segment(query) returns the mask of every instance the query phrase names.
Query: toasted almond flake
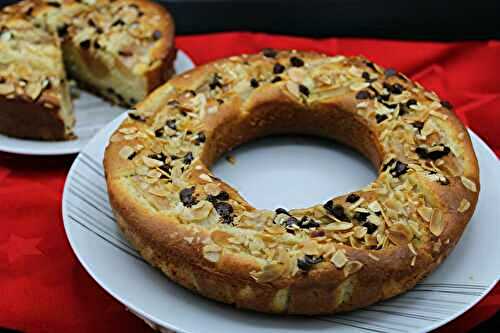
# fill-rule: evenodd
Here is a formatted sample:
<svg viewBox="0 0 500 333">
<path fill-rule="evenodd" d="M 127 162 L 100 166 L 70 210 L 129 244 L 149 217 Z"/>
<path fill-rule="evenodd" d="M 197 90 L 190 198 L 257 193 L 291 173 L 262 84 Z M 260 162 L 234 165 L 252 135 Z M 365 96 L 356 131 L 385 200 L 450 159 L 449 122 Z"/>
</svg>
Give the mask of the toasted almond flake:
<svg viewBox="0 0 500 333">
<path fill-rule="evenodd" d="M 389 233 L 388 236 L 391 241 L 397 245 L 400 246 L 404 245 L 409 243 L 413 237 L 413 232 L 406 224 L 400 223 L 398 222 L 391 225 L 389 229 Z"/>
<path fill-rule="evenodd" d="M 359 239 L 364 237 L 367 232 L 367 228 L 362 226 L 357 226 L 353 228 L 354 233 L 354 237 L 359 238 Z"/>
<path fill-rule="evenodd" d="M 300 92 L 298 84 L 292 81 L 288 81 L 286 84 L 286 87 L 287 89 L 294 97 L 299 98 L 300 98 Z"/>
<path fill-rule="evenodd" d="M 374 260 L 377 261 L 381 260 L 380 259 L 380 258 L 371 253 L 368 253 L 368 257 L 369 257 Z"/>
<path fill-rule="evenodd" d="M 366 82 L 357 82 L 353 83 L 349 86 L 350 90 L 355 91 L 359 91 L 365 88 L 369 87 L 370 83 Z"/>
<path fill-rule="evenodd" d="M 279 278 L 283 273 L 286 267 L 283 264 L 279 263 L 267 263 L 260 272 L 254 271 L 250 272 L 250 274 L 257 282 L 261 283 L 265 283 L 273 281 Z"/>
<path fill-rule="evenodd" d="M 412 259 L 410 264 L 412 267 L 415 266 L 417 256 L 414 256 Z"/>
<path fill-rule="evenodd" d="M 184 239 L 187 243 L 192 244 L 192 243 L 194 239 L 194 237 L 184 237 Z"/>
<path fill-rule="evenodd" d="M 218 109 L 219 108 L 215 105 L 207 108 L 207 113 L 212 114 L 217 113 Z"/>
<path fill-rule="evenodd" d="M 42 91 L 42 87 L 41 83 L 37 83 L 33 82 L 34 83 L 31 83 L 25 88 L 26 92 L 30 97 L 33 100 L 37 100 L 40 95 Z"/>
<path fill-rule="evenodd" d="M 464 132 L 460 132 L 458 135 L 458 137 L 461 141 L 462 140 L 465 138 L 465 133 Z"/>
<path fill-rule="evenodd" d="M 353 224 L 348 222 L 344 222 L 338 221 L 340 222 L 334 222 L 329 224 L 324 227 L 325 230 L 332 231 L 342 231 L 351 229 L 353 226 Z"/>
<path fill-rule="evenodd" d="M 205 245 L 202 250 L 204 258 L 209 261 L 215 263 L 219 261 L 221 254 L 222 249 L 217 245 L 215 244 L 208 244 L 210 245 Z"/>
<path fill-rule="evenodd" d="M 368 204 L 368 209 L 375 213 L 376 212 L 378 212 L 382 210 L 382 209 L 378 201 L 374 201 Z"/>
<path fill-rule="evenodd" d="M 459 211 L 457 212 L 463 213 L 469 209 L 470 207 L 470 202 L 466 199 L 462 199 L 460 203 L 460 205 L 457 210 Z"/>
<path fill-rule="evenodd" d="M 203 174 L 205 173 L 199 175 L 200 180 L 201 179 L 208 182 L 212 182 L 212 181 L 211 177 L 207 174 Z"/>
<path fill-rule="evenodd" d="M 112 142 L 118 142 L 123 141 L 123 136 L 118 133 L 117 133 L 113 135 L 110 140 Z"/>
<path fill-rule="evenodd" d="M 359 206 L 365 201 L 364 198 L 360 197 L 359 199 L 348 207 L 351 210 L 355 209 Z"/>
<path fill-rule="evenodd" d="M 147 177 L 153 178 L 157 178 L 156 179 L 161 177 L 162 173 L 157 170 L 153 169 L 147 172 Z"/>
<path fill-rule="evenodd" d="M 133 134 L 137 132 L 137 128 L 135 127 L 125 127 L 121 128 L 117 131 L 123 134 Z"/>
<path fill-rule="evenodd" d="M 200 165 L 198 165 L 193 169 L 197 170 L 201 170 L 204 168 Z"/>
<path fill-rule="evenodd" d="M 310 239 L 305 241 L 301 244 L 302 246 L 302 250 L 305 254 L 310 255 L 317 255 L 321 254 L 319 252 L 318 244 L 314 241 Z"/>
<path fill-rule="evenodd" d="M 293 67 L 288 70 L 288 74 L 291 80 L 297 83 L 302 83 L 305 79 L 307 74 L 305 70 L 302 68 L 297 67 Z"/>
<path fill-rule="evenodd" d="M 433 208 L 425 206 L 417 208 L 417 212 L 422 218 L 424 220 L 427 222 L 428 222 L 431 220 L 433 212 Z"/>
<path fill-rule="evenodd" d="M 119 152 L 119 155 L 121 158 L 126 160 L 127 159 L 135 153 L 134 149 L 132 147 L 128 146 L 125 146 L 121 148 Z"/>
<path fill-rule="evenodd" d="M 443 219 L 443 215 L 441 211 L 437 209 L 436 209 L 433 214 L 432 218 L 430 222 L 429 228 L 432 234 L 436 236 L 440 236 L 443 231 L 445 227 L 445 220 Z"/>
<path fill-rule="evenodd" d="M 433 101 L 439 101 L 439 98 L 438 97 L 434 92 L 430 91 L 425 91 L 424 94 L 424 96 Z"/>
<path fill-rule="evenodd" d="M 412 243 L 408 243 L 408 247 L 412 253 L 413 253 L 416 257 L 417 253 Z"/>
<path fill-rule="evenodd" d="M 336 267 L 340 269 L 341 268 L 347 263 L 347 258 L 345 255 L 345 251 L 343 250 L 337 250 L 330 260 Z"/>
<path fill-rule="evenodd" d="M 344 274 L 346 277 L 353 274 L 357 272 L 363 267 L 363 263 L 362 263 L 359 261 L 349 261 L 345 266 L 343 270 Z"/>
<path fill-rule="evenodd" d="M 448 116 L 442 113 L 432 110 L 429 113 L 429 114 L 434 116 L 443 120 L 447 120 L 448 118 Z"/>
<path fill-rule="evenodd" d="M 154 168 L 162 166 L 164 163 L 164 162 L 145 156 L 143 156 L 142 159 L 144 163 L 147 167 Z"/>
<path fill-rule="evenodd" d="M 461 176 L 461 180 L 464 186 L 469 190 L 473 192 L 477 192 L 477 188 L 475 183 L 471 180 L 468 178 L 464 176 Z"/>
<path fill-rule="evenodd" d="M 161 197 L 168 197 L 170 193 L 169 191 L 163 188 L 151 188 L 148 190 L 148 194 L 149 193 L 156 196 Z"/>
<path fill-rule="evenodd" d="M 356 107 L 358 109 L 364 109 L 368 107 L 368 102 L 361 102 L 357 104 Z"/>
<path fill-rule="evenodd" d="M 216 183 L 215 183 L 211 182 L 213 183 L 208 183 L 204 185 L 204 190 L 208 195 L 212 195 L 215 196 L 220 193 L 221 190 L 219 185 Z"/>
<path fill-rule="evenodd" d="M 233 235 L 224 231 L 219 230 L 215 230 L 211 232 L 210 236 L 214 243 L 222 247 L 230 243 L 229 240 Z"/>
</svg>

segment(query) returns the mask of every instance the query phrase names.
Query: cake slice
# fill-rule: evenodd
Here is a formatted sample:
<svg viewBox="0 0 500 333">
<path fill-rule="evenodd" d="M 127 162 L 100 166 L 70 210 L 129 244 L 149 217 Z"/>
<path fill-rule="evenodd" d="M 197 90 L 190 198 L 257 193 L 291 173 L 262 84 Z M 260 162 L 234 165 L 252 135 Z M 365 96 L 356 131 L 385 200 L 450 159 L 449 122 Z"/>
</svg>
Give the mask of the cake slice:
<svg viewBox="0 0 500 333">
<path fill-rule="evenodd" d="M 26 0 L 2 9 L 1 15 L 6 34 L 1 46 L 10 56 L 0 58 L 0 63 L 6 71 L 0 90 L 6 92 L 1 103 L 9 106 L 0 110 L 0 116 L 9 118 L 0 125 L 0 132 L 12 136 L 53 140 L 73 138 L 71 131 L 74 124 L 74 118 L 65 78 L 65 72 L 81 86 L 116 104 L 129 107 L 144 99 L 148 93 L 166 81 L 174 72 L 173 68 L 176 52 L 174 45 L 174 23 L 170 15 L 162 6 L 146 0 L 61 0 L 57 1 Z M 18 76 L 24 70 L 43 82 L 47 77 L 50 83 L 35 100 L 13 94 L 9 90 L 12 85 L 15 92 L 23 90 L 18 88 L 28 79 Z M 52 120 L 52 132 L 48 133 L 46 129 L 50 119 L 61 119 L 64 131 L 57 132 Z M 21 30 L 14 32 L 12 25 L 17 25 Z M 45 100 L 45 95 L 52 97 L 51 101 Z M 30 47 L 24 47 L 19 43 L 30 44 Z M 50 112 L 34 112 L 42 109 Z"/>
<path fill-rule="evenodd" d="M 60 43 L 56 35 L 37 27 L 20 15 L 10 15 L 0 14 L 0 132 L 14 137 L 50 140 L 64 140 L 73 138 L 72 128 L 75 122 L 63 61 Z"/>
</svg>

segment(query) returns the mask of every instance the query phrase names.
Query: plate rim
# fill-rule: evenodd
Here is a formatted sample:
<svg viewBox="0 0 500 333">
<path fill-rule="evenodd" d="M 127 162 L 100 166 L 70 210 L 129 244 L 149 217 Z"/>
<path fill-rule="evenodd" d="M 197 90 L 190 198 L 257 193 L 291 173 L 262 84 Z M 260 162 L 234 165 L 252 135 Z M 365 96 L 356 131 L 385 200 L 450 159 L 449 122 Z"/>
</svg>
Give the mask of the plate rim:
<svg viewBox="0 0 500 333">
<path fill-rule="evenodd" d="M 77 154 L 85 149 L 90 142 L 92 141 L 93 137 L 85 143 L 79 145 L 76 140 L 47 141 L 41 140 L 34 140 L 12 137 L 0 133 L 0 139 L 15 140 L 21 143 L 21 147 L 17 148 L 13 148 L 7 145 L 0 145 L 0 152 L 29 156 L 60 156 L 73 154 Z M 182 57 L 188 62 L 190 67 L 187 70 L 193 69 L 196 65 L 191 57 L 186 52 L 181 49 L 177 49 L 177 58 Z M 55 148 L 48 148 L 52 145 L 58 145 L 67 144 L 69 147 Z M 37 145 L 43 146 L 39 148 L 28 148 L 30 143 Z M 101 130 L 107 127 L 108 123 L 107 122 Z M 176 73 L 177 76 L 184 72 Z M 115 117 L 111 122 L 116 120 Z M 23 142 L 26 146 L 22 146 Z M 100 132 L 99 130 L 96 134 Z"/>
<path fill-rule="evenodd" d="M 63 226 L 71 248 L 80 263 L 97 284 L 116 300 L 122 304 L 126 309 L 130 309 L 133 314 L 137 316 L 151 326 L 150 322 L 158 326 L 157 328 L 166 328 L 172 330 L 176 333 L 193 333 L 164 320 L 156 317 L 147 313 L 134 304 L 130 304 L 119 295 L 113 291 L 111 286 L 109 286 L 97 276 L 98 274 L 89 268 L 88 263 L 83 260 L 77 250 L 74 240 L 69 232 L 67 215 L 68 211 L 66 200 L 69 186 L 77 165 L 81 163 L 80 158 L 79 153 L 72 164 L 65 180 L 62 198 L 62 212 Z M 428 332 L 443 326 L 459 317 L 476 305 L 496 286 L 500 279 L 491 282 L 481 295 L 454 314 L 442 321 L 439 321 L 423 328 L 418 329 L 413 332 Z M 85 151 L 87 147 L 93 144 L 97 136 L 101 135 L 110 130 L 113 124 L 117 123 L 115 127 L 118 127 L 121 118 L 125 118 L 124 113 L 111 121 L 94 136 L 81 151 Z M 490 156 L 499 161 L 493 150 L 471 129 L 467 127 L 466 128 L 470 136 L 477 140 Z M 498 173 L 500 177 L 500 169 L 496 169 Z"/>
</svg>

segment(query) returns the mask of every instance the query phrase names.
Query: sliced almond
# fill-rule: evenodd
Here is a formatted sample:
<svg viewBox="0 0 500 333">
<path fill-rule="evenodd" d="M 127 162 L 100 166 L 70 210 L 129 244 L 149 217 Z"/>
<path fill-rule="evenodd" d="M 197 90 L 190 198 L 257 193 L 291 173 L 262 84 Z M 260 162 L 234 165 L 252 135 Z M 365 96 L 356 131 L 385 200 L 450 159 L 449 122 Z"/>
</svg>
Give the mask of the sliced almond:
<svg viewBox="0 0 500 333">
<path fill-rule="evenodd" d="M 4 84 L 0 84 L 0 95 L 7 95 L 13 92 L 14 92 L 15 88 L 13 84 L 9 83 L 2 83 Z"/>
<path fill-rule="evenodd" d="M 134 149 L 132 147 L 128 146 L 125 146 L 121 148 L 119 152 L 119 156 L 123 159 L 127 159 L 135 153 Z"/>
<path fill-rule="evenodd" d="M 300 99 L 300 94 L 299 85 L 296 83 L 292 81 L 288 81 L 286 84 L 286 87 L 289 92 L 295 97 Z"/>
<path fill-rule="evenodd" d="M 207 182 L 212 182 L 212 178 L 207 174 L 203 174 L 205 173 L 201 174 L 200 173 L 199 178 Z"/>
<path fill-rule="evenodd" d="M 142 160 L 147 167 L 154 168 L 162 166 L 164 163 L 162 161 L 145 156 L 143 156 Z"/>
<path fill-rule="evenodd" d="M 363 267 L 363 263 L 362 263 L 359 261 L 349 261 L 345 266 L 343 270 L 344 274 L 346 277 L 353 274 L 357 272 Z"/>
<path fill-rule="evenodd" d="M 459 211 L 457 212 L 463 213 L 469 209 L 470 207 L 470 202 L 466 199 L 462 199 L 460 203 L 460 205 L 457 210 Z"/>
<path fill-rule="evenodd" d="M 371 253 L 368 253 L 368 257 L 369 257 L 374 260 L 377 261 L 381 260 L 380 259 L 380 258 Z"/>
<path fill-rule="evenodd" d="M 261 283 L 265 283 L 273 281 L 279 278 L 283 273 L 285 269 L 285 265 L 278 263 L 269 263 L 264 266 L 261 271 L 258 272 L 254 271 L 249 274 L 258 282 Z"/>
<path fill-rule="evenodd" d="M 461 180 L 464 186 L 468 189 L 473 192 L 477 192 L 477 188 L 475 183 L 471 180 L 468 178 L 464 176 L 461 176 Z"/>
<path fill-rule="evenodd" d="M 221 254 L 222 249 L 217 245 L 215 244 L 204 245 L 202 252 L 203 250 L 203 255 L 205 259 L 211 262 L 215 263 L 219 261 Z"/>
<path fill-rule="evenodd" d="M 214 242 L 215 243 L 220 246 L 223 246 L 230 243 L 229 239 L 232 237 L 232 234 L 228 233 L 224 231 L 219 230 L 215 230 L 211 232 L 210 236 L 211 238 Z"/>
<path fill-rule="evenodd" d="M 445 227 L 445 220 L 443 219 L 443 215 L 441 211 L 436 209 L 434 213 L 430 222 L 429 228 L 432 234 L 436 236 L 440 236 L 442 233 Z"/>
<path fill-rule="evenodd" d="M 388 236 L 391 241 L 397 245 L 400 246 L 404 245 L 409 243 L 413 237 L 413 231 L 406 224 L 402 223 L 395 223 L 389 228 L 389 232 Z"/>
<path fill-rule="evenodd" d="M 25 89 L 26 92 L 32 100 L 37 100 L 40 95 L 42 91 L 42 87 L 41 83 L 33 82 L 29 84 L 28 84 Z"/>
<path fill-rule="evenodd" d="M 353 226 L 353 224 L 349 222 L 334 222 L 325 226 L 324 229 L 328 231 L 342 231 L 351 229 Z"/>
<path fill-rule="evenodd" d="M 345 255 L 345 251 L 343 250 L 337 250 L 330 260 L 338 269 L 342 268 L 347 262 L 348 261 L 346 256 Z"/>
<path fill-rule="evenodd" d="M 417 212 L 422 218 L 424 220 L 429 223 L 431 219 L 433 214 L 433 208 L 424 206 L 422 207 L 417 208 Z"/>
</svg>

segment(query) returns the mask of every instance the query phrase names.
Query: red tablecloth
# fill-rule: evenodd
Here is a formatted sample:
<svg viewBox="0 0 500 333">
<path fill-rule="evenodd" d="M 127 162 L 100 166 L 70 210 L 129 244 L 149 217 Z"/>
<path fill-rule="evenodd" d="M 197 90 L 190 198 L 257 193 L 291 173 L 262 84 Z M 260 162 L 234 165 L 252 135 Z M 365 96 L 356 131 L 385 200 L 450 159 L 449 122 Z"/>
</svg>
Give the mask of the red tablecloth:
<svg viewBox="0 0 500 333">
<path fill-rule="evenodd" d="M 61 195 L 66 174 L 74 157 L 26 157 L 0 153 L 0 270 L 0 327 L 7 327 L 28 332 L 150 332 L 149 328 L 110 296 L 93 281 L 79 263 L 70 248 L 64 232 L 61 216 Z M 455 110 L 461 119 L 478 134 L 500 155 L 500 83 L 498 73 L 500 66 L 500 41 L 482 42 L 440 43 L 389 41 L 361 39 L 325 39 L 319 40 L 245 33 L 226 33 L 222 34 L 177 37 L 177 45 L 192 57 L 195 63 L 200 64 L 219 58 L 236 54 L 257 52 L 265 47 L 307 49 L 333 54 L 357 55 L 361 54 L 382 65 L 393 67 L 407 74 L 455 105 Z M 500 308 L 500 288 L 498 284 L 493 291 L 471 310 L 438 331 L 443 332 L 459 332 L 467 330 L 489 317 Z"/>
</svg>

